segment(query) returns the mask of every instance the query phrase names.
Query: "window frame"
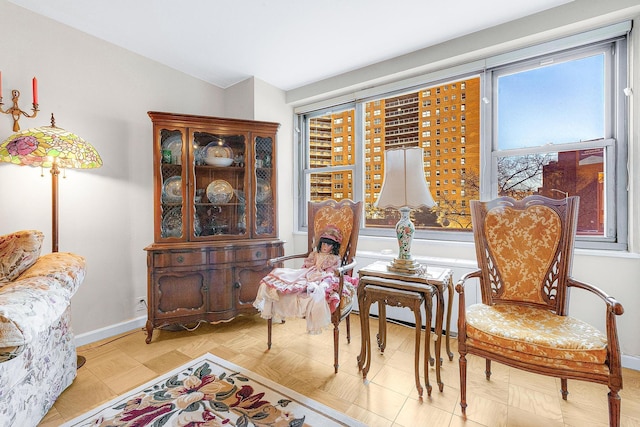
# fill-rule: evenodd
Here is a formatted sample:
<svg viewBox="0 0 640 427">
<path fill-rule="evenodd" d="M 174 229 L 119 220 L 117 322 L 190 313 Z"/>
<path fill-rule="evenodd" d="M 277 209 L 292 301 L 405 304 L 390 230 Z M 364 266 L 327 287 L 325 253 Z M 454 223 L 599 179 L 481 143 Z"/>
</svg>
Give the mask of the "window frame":
<svg viewBox="0 0 640 427">
<path fill-rule="evenodd" d="M 314 106 L 298 107 L 294 118 L 298 131 L 296 137 L 297 178 L 299 191 L 298 222 L 300 230 L 307 230 L 306 213 L 307 202 L 310 198 L 310 183 L 308 179 L 311 173 L 332 172 L 347 170 L 353 174 L 353 200 L 364 200 L 364 144 L 364 107 L 365 103 L 414 91 L 430 91 L 434 87 L 475 76 L 480 76 L 480 170 L 481 178 L 480 197 L 485 200 L 496 197 L 498 189 L 497 182 L 497 157 L 501 154 L 493 137 L 496 115 L 493 88 L 494 73 L 552 56 L 565 55 L 578 55 L 584 51 L 608 44 L 613 44 L 612 66 L 616 73 L 605 75 L 608 93 L 605 102 L 605 137 L 601 144 L 607 149 L 606 163 L 607 173 L 612 173 L 613 177 L 607 181 L 606 191 L 607 229 L 605 237 L 577 236 L 575 247 L 589 249 L 628 250 L 628 210 L 627 177 L 629 102 L 623 92 L 628 80 L 628 35 L 631 26 L 629 21 L 601 29 L 586 32 L 456 66 L 406 81 L 384 85 L 355 95 L 352 100 L 331 105 L 329 99 L 323 103 L 329 106 L 313 110 Z M 349 108 L 355 109 L 354 164 L 310 169 L 307 159 L 309 126 L 309 119 Z M 443 229 L 416 230 L 415 239 L 469 242 L 473 241 L 472 233 L 467 230 Z M 394 237 L 396 232 L 391 228 L 367 228 L 363 220 L 360 235 Z M 572 144 L 563 144 L 556 147 L 555 151 L 564 151 L 571 148 Z M 576 143 L 580 150 L 586 148 L 585 143 Z M 509 149 L 509 156 L 515 153 Z M 377 117 L 372 114 L 371 121 Z"/>
<path fill-rule="evenodd" d="M 589 249 L 628 250 L 628 225 L 627 171 L 626 166 L 627 160 L 628 132 L 627 125 L 629 114 L 624 93 L 627 80 L 627 69 L 628 51 L 626 37 L 615 37 L 579 47 L 551 52 L 492 68 L 485 73 L 484 78 L 485 96 L 490 96 L 489 101 L 483 107 L 490 111 L 491 123 L 481 137 L 481 141 L 487 141 L 491 143 L 481 143 L 481 158 L 490 159 L 489 163 L 481 164 L 481 198 L 488 199 L 497 197 L 497 161 L 499 157 L 532 154 L 557 153 L 567 151 L 575 151 L 602 147 L 605 151 L 605 171 L 613 176 L 606 180 L 605 194 L 607 223 L 604 236 L 576 236 L 576 247 Z M 582 142 L 570 142 L 558 144 L 516 149 L 500 149 L 495 134 L 498 119 L 497 106 L 497 79 L 503 75 L 535 69 L 552 61 L 556 63 L 584 58 L 597 53 L 605 54 L 604 134 L 602 139 Z M 482 173 L 483 166 L 489 168 L 490 173 Z"/>
</svg>

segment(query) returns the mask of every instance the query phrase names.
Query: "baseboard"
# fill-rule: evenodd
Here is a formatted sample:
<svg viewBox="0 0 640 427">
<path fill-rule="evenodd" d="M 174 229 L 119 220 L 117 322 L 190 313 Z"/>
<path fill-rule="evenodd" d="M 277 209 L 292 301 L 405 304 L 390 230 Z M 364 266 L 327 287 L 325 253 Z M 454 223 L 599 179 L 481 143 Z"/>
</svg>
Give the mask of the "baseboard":
<svg viewBox="0 0 640 427">
<path fill-rule="evenodd" d="M 145 326 L 147 318 L 146 316 L 141 316 L 127 321 L 96 330 L 81 334 L 75 336 L 75 341 L 76 347 L 89 344 L 98 341 L 140 328 Z"/>
<path fill-rule="evenodd" d="M 640 356 L 632 356 L 622 355 L 621 359 L 622 367 L 630 369 L 640 371 Z"/>
<path fill-rule="evenodd" d="M 76 347 L 92 343 L 104 339 L 139 328 L 144 328 L 146 321 L 146 316 L 142 316 L 128 321 L 82 334 L 76 335 L 75 340 Z M 622 355 L 621 361 L 624 368 L 640 371 L 640 356 Z M 414 323 L 408 326 L 414 327 Z"/>
</svg>

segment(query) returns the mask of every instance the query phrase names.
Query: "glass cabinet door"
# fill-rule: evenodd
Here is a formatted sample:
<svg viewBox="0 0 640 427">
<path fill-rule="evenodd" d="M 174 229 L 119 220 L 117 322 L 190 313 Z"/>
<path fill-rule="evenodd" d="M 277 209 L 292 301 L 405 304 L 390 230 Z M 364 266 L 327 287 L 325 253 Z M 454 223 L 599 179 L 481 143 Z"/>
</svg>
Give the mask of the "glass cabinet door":
<svg viewBox="0 0 640 427">
<path fill-rule="evenodd" d="M 160 169 L 161 188 L 160 201 L 160 238 L 184 238 L 184 233 L 183 218 L 185 206 L 183 202 L 184 194 L 183 165 L 185 158 L 185 138 L 182 130 L 161 129 L 159 137 L 160 139 L 160 156 L 161 160 Z"/>
<path fill-rule="evenodd" d="M 273 189 L 275 185 L 274 158 L 274 142 L 272 136 L 256 136 L 254 141 L 255 189 L 254 199 L 255 201 L 255 233 L 257 237 L 273 236 L 275 232 L 275 202 Z"/>
<path fill-rule="evenodd" d="M 193 216 L 190 234 L 196 239 L 211 238 L 211 236 L 238 237 L 247 237 L 247 212 L 246 197 L 248 186 L 245 171 L 245 156 L 247 152 L 247 136 L 243 134 L 228 134 L 194 131 L 192 135 L 192 151 L 191 159 L 193 174 L 190 180 L 193 184 L 189 189 Z"/>
</svg>

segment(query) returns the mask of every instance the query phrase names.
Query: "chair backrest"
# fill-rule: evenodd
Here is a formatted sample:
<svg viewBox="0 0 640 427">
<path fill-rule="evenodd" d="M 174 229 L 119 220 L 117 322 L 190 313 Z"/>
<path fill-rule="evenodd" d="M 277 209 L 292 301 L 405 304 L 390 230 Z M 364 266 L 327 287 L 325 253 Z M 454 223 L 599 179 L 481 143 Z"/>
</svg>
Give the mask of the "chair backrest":
<svg viewBox="0 0 640 427">
<path fill-rule="evenodd" d="M 521 304 L 545 307 L 561 315 L 566 315 L 568 300 L 566 279 L 570 275 L 579 199 L 575 196 L 557 200 L 535 195 L 518 200 L 508 197 L 501 197 L 488 202 L 474 201 L 470 203 L 477 259 L 482 276 L 481 284 L 482 298 L 484 304 L 506 303 Z"/>
<path fill-rule="evenodd" d="M 309 253 L 316 246 L 322 232 L 328 226 L 334 226 L 338 228 L 342 234 L 343 239 L 339 250 L 339 254 L 342 259 L 342 265 L 350 263 L 355 256 L 357 245 L 360 226 L 360 220 L 362 213 L 362 202 L 356 202 L 346 199 L 339 202 L 331 199 L 319 202 L 308 202 L 308 223 L 309 227 L 308 238 L 308 245 Z"/>
</svg>

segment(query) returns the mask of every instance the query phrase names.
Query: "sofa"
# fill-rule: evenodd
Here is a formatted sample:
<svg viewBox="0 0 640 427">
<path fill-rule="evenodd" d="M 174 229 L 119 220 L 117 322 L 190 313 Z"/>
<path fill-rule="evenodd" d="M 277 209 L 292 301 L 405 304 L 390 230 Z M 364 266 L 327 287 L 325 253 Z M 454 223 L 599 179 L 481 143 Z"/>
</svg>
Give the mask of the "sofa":
<svg viewBox="0 0 640 427">
<path fill-rule="evenodd" d="M 77 359 L 73 333 L 70 320 L 70 300 L 84 279 L 85 273 L 85 261 L 83 257 L 70 253 L 55 252 L 39 256 L 44 234 L 35 230 L 24 230 L 0 236 L 0 426 L 36 426 L 51 408 L 57 398 L 76 378 Z"/>
</svg>

